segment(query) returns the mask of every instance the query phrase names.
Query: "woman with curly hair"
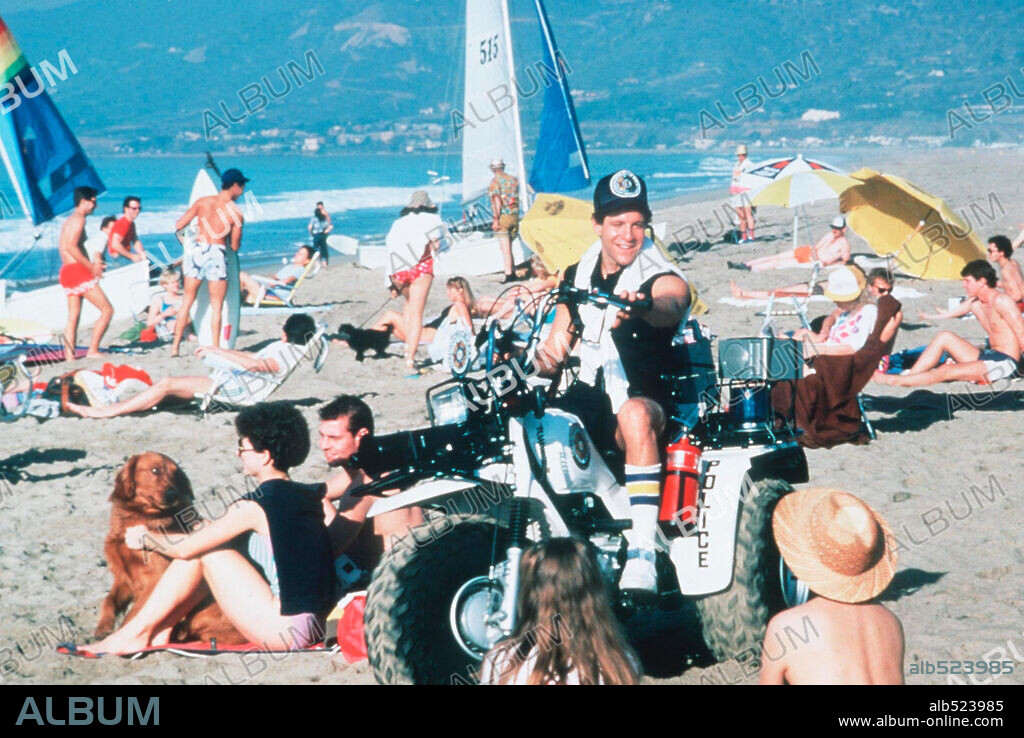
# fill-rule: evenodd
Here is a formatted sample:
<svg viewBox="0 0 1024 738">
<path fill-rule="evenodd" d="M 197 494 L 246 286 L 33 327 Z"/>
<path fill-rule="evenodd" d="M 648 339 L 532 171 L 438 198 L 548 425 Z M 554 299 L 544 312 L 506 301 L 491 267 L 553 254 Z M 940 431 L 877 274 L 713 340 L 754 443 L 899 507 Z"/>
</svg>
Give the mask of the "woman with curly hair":
<svg viewBox="0 0 1024 738">
<path fill-rule="evenodd" d="M 521 559 L 516 628 L 509 638 L 497 644 L 485 657 L 480 678 L 481 684 L 633 684 L 639 681 L 638 660 L 626 644 L 611 609 L 604 579 L 588 543 L 572 538 L 553 538 L 529 547 Z"/>
<path fill-rule="evenodd" d="M 255 490 L 229 505 L 223 515 L 175 541 L 141 525 L 127 529 L 124 540 L 130 549 L 154 551 L 173 560 L 140 610 L 116 632 L 84 649 L 90 653 L 135 653 L 148 646 L 169 644 L 173 627 L 210 593 L 234 626 L 249 640 L 275 650 L 303 649 L 321 641 L 325 632 L 325 618 L 337 600 L 337 580 L 321 501 L 326 490 L 325 484 L 305 485 L 290 480 L 288 470 L 304 461 L 310 449 L 309 429 L 300 412 L 286 402 L 260 403 L 239 412 L 235 422 L 238 438 L 237 450 L 244 473 L 259 482 Z"/>
</svg>

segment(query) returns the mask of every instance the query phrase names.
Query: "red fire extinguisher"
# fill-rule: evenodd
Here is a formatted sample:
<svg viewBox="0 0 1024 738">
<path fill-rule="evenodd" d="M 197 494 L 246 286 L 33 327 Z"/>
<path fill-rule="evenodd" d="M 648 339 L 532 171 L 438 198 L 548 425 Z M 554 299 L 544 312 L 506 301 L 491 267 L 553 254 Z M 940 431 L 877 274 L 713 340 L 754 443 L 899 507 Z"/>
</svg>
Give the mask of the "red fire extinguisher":
<svg viewBox="0 0 1024 738">
<path fill-rule="evenodd" d="M 666 448 L 666 473 L 659 516 L 659 522 L 670 524 L 662 527 L 677 535 L 681 534 L 680 527 L 684 529 L 696 525 L 700 478 L 701 449 L 693 443 L 688 436 L 684 435 Z"/>
</svg>

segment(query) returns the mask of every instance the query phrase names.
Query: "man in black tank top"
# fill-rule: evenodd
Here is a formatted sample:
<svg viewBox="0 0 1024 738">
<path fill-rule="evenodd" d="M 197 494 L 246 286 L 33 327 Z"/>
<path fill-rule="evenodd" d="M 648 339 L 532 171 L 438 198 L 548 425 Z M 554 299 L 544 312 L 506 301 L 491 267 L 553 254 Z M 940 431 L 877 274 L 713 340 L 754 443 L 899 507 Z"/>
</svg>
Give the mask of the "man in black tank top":
<svg viewBox="0 0 1024 738">
<path fill-rule="evenodd" d="M 616 313 L 588 306 L 558 306 L 551 333 L 537 353 L 542 373 L 551 374 L 565 359 L 565 348 L 580 337 L 581 378 L 568 392 L 562 405 L 580 416 L 598 447 L 612 445 L 625 453 L 625 479 L 634 527 L 626 533 L 630 551 L 619 586 L 623 589 L 655 591 L 654 538 L 657 524 L 661 472 L 659 448 L 666 421 L 667 390 L 661 387 L 660 373 L 668 364 L 673 338 L 685 320 L 690 303 L 689 286 L 679 270 L 665 259 L 645 234 L 651 219 L 645 183 L 639 176 L 625 169 L 603 178 L 595 187 L 593 224 L 600 243 L 591 247 L 578 264 L 569 267 L 564 278 L 577 286 L 597 288 L 632 301 L 645 297 L 653 298 L 653 308 L 641 314 Z"/>
</svg>

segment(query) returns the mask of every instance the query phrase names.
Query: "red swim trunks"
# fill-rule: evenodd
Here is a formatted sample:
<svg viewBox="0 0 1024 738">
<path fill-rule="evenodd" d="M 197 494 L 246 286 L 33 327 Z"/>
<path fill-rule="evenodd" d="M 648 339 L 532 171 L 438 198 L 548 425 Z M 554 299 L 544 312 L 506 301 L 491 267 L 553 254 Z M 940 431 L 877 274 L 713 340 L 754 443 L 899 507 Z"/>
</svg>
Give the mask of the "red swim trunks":
<svg viewBox="0 0 1024 738">
<path fill-rule="evenodd" d="M 811 246 L 800 246 L 794 249 L 794 257 L 798 263 L 810 263 L 813 259 L 813 251 Z"/>
<path fill-rule="evenodd" d="M 67 296 L 80 296 L 98 284 L 98 280 L 89 268 L 77 262 L 72 262 L 61 267 L 59 274 L 59 282 Z"/>
<path fill-rule="evenodd" d="M 413 283 L 419 276 L 426 274 L 433 276 L 433 257 L 427 257 L 418 262 L 413 268 L 397 272 L 391 275 L 391 280 L 395 283 L 400 286 Z"/>
</svg>

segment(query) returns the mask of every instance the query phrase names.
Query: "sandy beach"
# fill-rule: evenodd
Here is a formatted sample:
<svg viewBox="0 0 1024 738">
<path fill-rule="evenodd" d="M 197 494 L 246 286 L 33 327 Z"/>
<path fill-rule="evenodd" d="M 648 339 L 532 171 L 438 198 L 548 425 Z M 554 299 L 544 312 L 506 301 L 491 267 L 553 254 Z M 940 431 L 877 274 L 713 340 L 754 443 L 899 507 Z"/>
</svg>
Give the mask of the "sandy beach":
<svg viewBox="0 0 1024 738">
<path fill-rule="evenodd" d="M 0 683 L 318 683 L 339 684 L 374 683 L 367 664 L 349 665 L 339 656 L 316 654 L 225 656 L 198 660 L 163 653 L 132 661 L 109 657 L 94 662 L 55 654 L 57 640 L 89 640 L 111 580 L 102 552 L 114 476 L 129 455 L 148 450 L 166 453 L 185 469 L 200 501 L 214 514 L 223 507 L 227 487 L 243 488 L 235 450 L 234 413 L 158 412 L 101 421 L 64 417 L 40 423 L 30 418 L 3 427 L 0 503 Z M 812 485 L 839 488 L 860 495 L 887 518 L 900 543 L 898 576 L 882 599 L 903 622 L 907 646 L 905 668 L 909 684 L 946 684 L 946 676 L 910 674 L 914 662 L 949 660 L 1015 660 L 1014 672 L 997 682 L 1024 684 L 1024 485 L 1024 458 L 1017 447 L 1024 384 L 986 389 L 962 383 L 916 390 L 868 385 L 866 402 L 879 439 L 866 446 L 807 451 Z M 706 230 L 710 248 L 687 252 L 681 265 L 711 310 L 701 318 L 720 338 L 754 335 L 761 321 L 757 305 L 739 307 L 718 302 L 729 295 L 729 278 L 745 287 L 762 288 L 806 280 L 808 272 L 798 269 L 755 274 L 727 269 L 726 264 L 790 248 L 793 213 L 779 208 L 760 208 L 756 244 L 725 245 L 714 214 L 728 199 L 722 192 L 655 206 L 655 222 L 668 222 L 669 237 Z M 1016 236 L 1024 216 L 1023 154 L 1014 150 L 871 150 L 857 153 L 858 164 L 903 176 L 966 214 L 982 240 L 996 232 Z M 316 408 L 341 392 L 362 395 L 375 411 L 378 433 L 427 425 L 423 393 L 442 378 L 438 373 L 409 380 L 396 345 L 390 359 L 356 362 L 352 351 L 334 346 L 322 373 L 303 365 L 272 398 L 296 403 L 316 434 Z M 364 322 L 385 298 L 382 276 L 351 264 L 334 264 L 307 284 L 300 302 L 338 304 L 314 317 L 331 325 Z M 668 630 L 658 638 L 667 666 L 658 666 L 646 680 L 683 683 L 752 681 L 738 662 L 714 666 L 700 656 L 699 635 Z M 958 283 L 898 279 L 897 284 L 925 294 L 903 302 L 905 318 L 896 349 L 924 345 L 944 327 L 980 343 L 985 337 L 977 321 L 926 322 L 916 315 L 963 293 Z M 143 366 L 155 380 L 166 375 L 206 375 L 205 366 L 194 356 L 172 359 L 165 348 L 112 361 Z M 238 349 L 278 337 L 282 316 L 244 317 Z M 801 243 L 820 237 L 837 208 L 833 201 L 806 209 Z M 329 471 L 315 444 L 309 458 L 292 476 L 301 481 L 322 481 Z M 470 279 L 478 295 L 497 295 L 499 275 Z M 444 306 L 444 290 L 436 279 L 428 305 L 428 315 Z M 853 234 L 854 253 L 871 254 L 869 246 Z M 825 313 L 830 303 L 812 302 L 811 316 Z M 779 318 L 781 328 L 797 328 L 796 318 Z M 48 366 L 44 379 L 64 370 Z M 106 341 L 125 329 L 115 324 Z M 96 362 L 81 362 L 83 368 L 99 368 Z"/>
</svg>

